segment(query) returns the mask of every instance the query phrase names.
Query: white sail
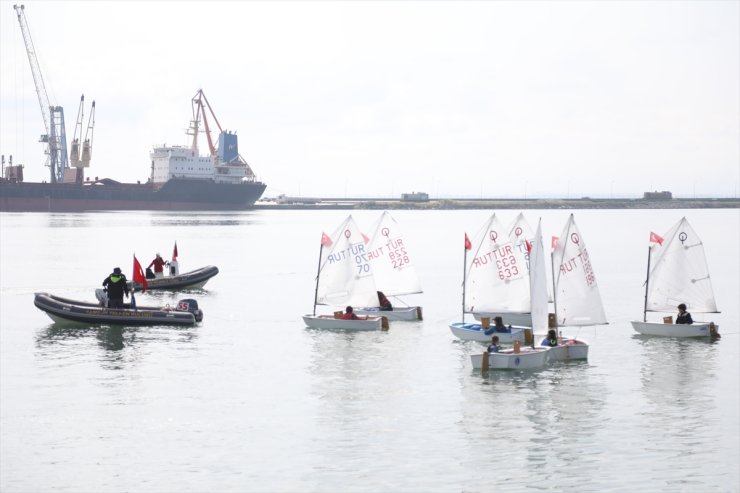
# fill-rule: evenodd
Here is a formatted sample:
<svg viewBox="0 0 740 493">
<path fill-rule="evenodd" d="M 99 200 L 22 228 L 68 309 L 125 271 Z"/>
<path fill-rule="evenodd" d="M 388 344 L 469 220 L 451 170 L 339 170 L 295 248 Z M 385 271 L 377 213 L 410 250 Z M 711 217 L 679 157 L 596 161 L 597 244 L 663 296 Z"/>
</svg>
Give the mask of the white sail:
<svg viewBox="0 0 740 493">
<path fill-rule="evenodd" d="M 679 303 L 686 303 L 689 312 L 717 312 L 717 308 L 704 250 L 702 242 L 684 217 L 664 235 L 662 244 L 656 243 L 650 247 L 650 270 L 647 289 L 647 311 L 674 311 Z"/>
<path fill-rule="evenodd" d="M 400 228 L 395 220 L 388 212 L 384 211 L 375 228 L 368 247 L 368 258 L 371 264 L 376 286 L 388 296 L 394 296 L 421 293 L 422 287 L 415 268 L 412 254 Z"/>
<path fill-rule="evenodd" d="M 527 244 L 532 242 L 535 234 L 522 212 L 517 216 L 508 228 L 508 233 L 509 237 L 520 250 L 527 264 L 527 268 L 530 268 L 529 261 L 530 263 L 529 257 L 530 253 Z"/>
<path fill-rule="evenodd" d="M 325 244 L 322 250 L 321 264 L 317 289 L 317 304 L 341 306 L 347 305 L 358 306 L 378 306 L 378 301 L 375 284 L 370 264 L 368 260 L 365 240 L 351 215 L 332 233 L 329 245 Z"/>
<path fill-rule="evenodd" d="M 510 312 L 517 313 L 528 312 L 530 308 L 529 285 L 526 262 L 521 252 L 510 239 L 494 213 L 472 241 L 472 248 L 466 258 L 465 293 L 465 312 Z"/>
<path fill-rule="evenodd" d="M 518 240 L 526 240 L 531 242 L 535 236 L 535 233 L 522 213 L 519 213 L 518 215 L 511 224 L 508 229 L 508 233 L 510 238 L 515 241 Z"/>
<path fill-rule="evenodd" d="M 554 287 L 554 296 L 557 320 L 559 326 L 577 326 L 607 324 L 602 302 L 592 264 L 583 238 L 575 223 L 572 213 L 553 251 Z"/>
<path fill-rule="evenodd" d="M 538 224 L 537 230 L 531 245 L 529 271 L 532 327 L 535 333 L 545 333 L 548 329 L 548 300 L 547 281 L 544 248 L 542 239 L 541 224 L 541 219 Z"/>
</svg>

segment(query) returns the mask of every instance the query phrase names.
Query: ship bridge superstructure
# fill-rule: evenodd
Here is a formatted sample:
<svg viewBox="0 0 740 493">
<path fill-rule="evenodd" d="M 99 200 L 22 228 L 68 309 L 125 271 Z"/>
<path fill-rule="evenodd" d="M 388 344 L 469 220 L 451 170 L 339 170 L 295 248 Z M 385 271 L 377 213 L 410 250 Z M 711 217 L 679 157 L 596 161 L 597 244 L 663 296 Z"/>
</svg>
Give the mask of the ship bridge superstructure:
<svg viewBox="0 0 740 493">
<path fill-rule="evenodd" d="M 255 176 L 250 166 L 239 153 L 237 135 L 222 128 L 202 90 L 199 90 L 192 100 L 193 115 L 187 135 L 193 137 L 191 146 L 166 146 L 155 147 L 151 153 L 152 167 L 152 181 L 157 187 L 172 179 L 210 180 L 219 183 L 229 183 L 236 184 L 255 181 Z M 205 134 L 208 146 L 208 154 L 200 155 L 198 142 L 200 134 Z M 214 144 L 207 114 L 210 114 L 218 130 L 218 145 Z"/>
</svg>

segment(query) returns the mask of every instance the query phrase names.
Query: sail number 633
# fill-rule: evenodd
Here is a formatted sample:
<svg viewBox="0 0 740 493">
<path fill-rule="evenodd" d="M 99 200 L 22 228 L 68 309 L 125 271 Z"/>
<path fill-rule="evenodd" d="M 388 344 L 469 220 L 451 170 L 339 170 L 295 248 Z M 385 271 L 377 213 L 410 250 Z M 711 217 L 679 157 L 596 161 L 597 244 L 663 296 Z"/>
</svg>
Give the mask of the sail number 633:
<svg viewBox="0 0 740 493">
<path fill-rule="evenodd" d="M 520 271 L 517 264 L 516 258 L 512 255 L 513 256 L 504 257 L 496 261 L 496 265 L 498 270 L 498 275 L 500 280 L 508 280 L 514 278 L 518 278 L 520 275 Z"/>
</svg>

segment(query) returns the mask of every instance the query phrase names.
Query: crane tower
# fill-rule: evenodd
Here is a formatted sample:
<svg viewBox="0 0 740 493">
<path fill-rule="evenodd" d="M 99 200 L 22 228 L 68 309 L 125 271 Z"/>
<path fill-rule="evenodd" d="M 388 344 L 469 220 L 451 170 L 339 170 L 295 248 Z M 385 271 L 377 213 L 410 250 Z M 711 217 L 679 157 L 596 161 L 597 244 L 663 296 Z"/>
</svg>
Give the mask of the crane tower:
<svg viewBox="0 0 740 493">
<path fill-rule="evenodd" d="M 52 183 L 63 182 L 65 171 L 68 167 L 67 147 L 63 107 L 59 106 L 52 106 L 49 100 L 34 46 L 31 37 L 24 11 L 24 5 L 14 5 L 22 33 L 41 110 L 47 134 L 42 134 L 39 141 L 46 144 L 47 164 L 50 168 L 50 179 Z"/>
</svg>

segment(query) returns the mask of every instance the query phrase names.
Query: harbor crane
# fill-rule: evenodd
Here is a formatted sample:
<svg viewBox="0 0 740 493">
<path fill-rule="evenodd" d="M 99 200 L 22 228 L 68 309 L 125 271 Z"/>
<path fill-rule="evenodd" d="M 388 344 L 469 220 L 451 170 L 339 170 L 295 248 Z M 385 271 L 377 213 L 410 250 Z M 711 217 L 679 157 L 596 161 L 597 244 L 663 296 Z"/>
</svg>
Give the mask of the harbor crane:
<svg viewBox="0 0 740 493">
<path fill-rule="evenodd" d="M 50 179 L 52 183 L 63 182 L 66 170 L 69 168 L 68 161 L 66 134 L 65 129 L 64 112 L 62 106 L 51 106 L 48 96 L 24 11 L 24 5 L 14 5 L 22 33 L 41 110 L 47 134 L 42 134 L 39 141 L 46 144 L 47 165 L 50 169 Z"/>
<path fill-rule="evenodd" d="M 210 156 L 217 161 L 221 161 L 226 164 L 215 166 L 216 173 L 229 174 L 228 166 L 245 168 L 245 177 L 254 178 L 254 174 L 248 163 L 238 152 L 236 135 L 222 129 L 214 112 L 203 91 L 200 88 L 191 101 L 193 116 L 187 134 L 193 137 L 191 149 L 196 153 L 198 152 L 198 139 L 201 121 L 204 127 L 203 131 L 206 135 Z M 212 139 L 206 108 L 212 117 L 219 132 L 218 149 Z"/>
<path fill-rule="evenodd" d="M 95 101 L 92 102 L 91 109 L 84 141 L 82 143 L 82 147 L 80 147 L 80 139 L 82 139 L 82 131 L 84 115 L 84 93 L 81 97 L 76 124 L 70 148 L 69 161 L 71 166 L 76 168 L 76 173 L 75 182 L 79 184 L 84 181 L 84 168 L 90 167 L 95 108 Z"/>
</svg>

